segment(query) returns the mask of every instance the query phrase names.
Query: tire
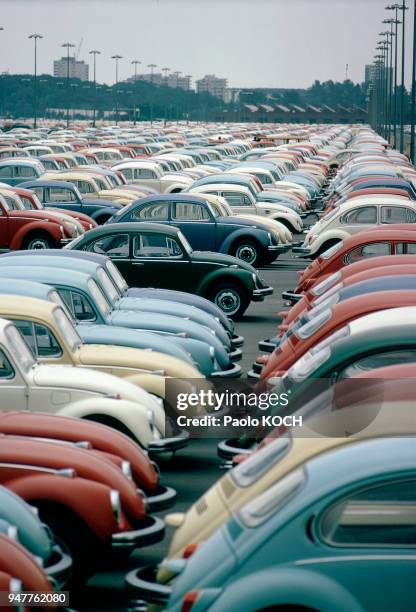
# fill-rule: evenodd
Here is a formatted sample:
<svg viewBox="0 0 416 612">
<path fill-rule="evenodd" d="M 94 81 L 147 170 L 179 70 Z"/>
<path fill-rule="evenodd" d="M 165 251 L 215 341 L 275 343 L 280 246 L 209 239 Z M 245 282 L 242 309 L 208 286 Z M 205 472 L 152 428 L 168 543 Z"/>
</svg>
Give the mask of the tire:
<svg viewBox="0 0 416 612">
<path fill-rule="evenodd" d="M 209 292 L 208 298 L 213 302 L 229 317 L 236 320 L 240 319 L 246 310 L 250 302 L 249 297 L 245 289 L 237 284 L 231 281 L 220 283 L 212 287 Z"/>
<path fill-rule="evenodd" d="M 26 236 L 22 243 L 22 247 L 29 250 L 46 249 L 58 248 L 59 246 L 55 239 L 48 234 L 43 232 L 34 232 Z"/>
<path fill-rule="evenodd" d="M 60 504 L 43 501 L 31 502 L 39 509 L 39 517 L 50 527 L 58 542 L 62 542 L 69 551 L 73 560 L 72 573 L 70 581 L 71 588 L 82 584 L 98 570 L 101 566 L 105 551 L 105 547 L 79 516 L 71 509 L 66 506 Z"/>
<path fill-rule="evenodd" d="M 102 225 L 106 223 L 111 217 L 111 215 L 102 215 L 98 217 L 95 220 L 98 225 Z"/>
<path fill-rule="evenodd" d="M 265 256 L 264 261 L 264 265 L 268 265 L 272 263 L 279 257 L 280 253 L 276 253 L 270 254 L 269 253 Z"/>
<path fill-rule="evenodd" d="M 232 246 L 231 255 L 232 255 L 253 266 L 257 267 L 263 264 L 265 260 L 264 252 L 260 245 L 254 241 L 250 240 L 241 240 Z"/>
</svg>

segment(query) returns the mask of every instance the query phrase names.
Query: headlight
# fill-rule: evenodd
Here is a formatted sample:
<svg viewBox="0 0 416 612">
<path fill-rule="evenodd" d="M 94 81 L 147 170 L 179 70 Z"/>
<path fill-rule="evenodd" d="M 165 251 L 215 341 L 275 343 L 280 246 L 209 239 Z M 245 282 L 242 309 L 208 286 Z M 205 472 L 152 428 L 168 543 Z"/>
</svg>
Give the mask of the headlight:
<svg viewBox="0 0 416 612">
<path fill-rule="evenodd" d="M 110 493 L 110 502 L 112 511 L 115 519 L 118 525 L 121 523 L 122 515 L 121 501 L 119 492 L 116 490 L 111 490 Z"/>
<path fill-rule="evenodd" d="M 213 346 L 209 346 L 209 351 L 212 363 L 214 364 L 215 362 L 215 350 Z"/>
<path fill-rule="evenodd" d="M 128 480 L 133 481 L 133 476 L 132 471 L 131 464 L 129 461 L 125 460 L 122 461 L 121 469 L 123 473 L 127 478 Z"/>
<path fill-rule="evenodd" d="M 149 410 L 146 411 L 146 414 L 150 429 L 153 434 L 155 426 L 154 421 L 154 415 L 153 411 L 149 409 Z"/>
</svg>

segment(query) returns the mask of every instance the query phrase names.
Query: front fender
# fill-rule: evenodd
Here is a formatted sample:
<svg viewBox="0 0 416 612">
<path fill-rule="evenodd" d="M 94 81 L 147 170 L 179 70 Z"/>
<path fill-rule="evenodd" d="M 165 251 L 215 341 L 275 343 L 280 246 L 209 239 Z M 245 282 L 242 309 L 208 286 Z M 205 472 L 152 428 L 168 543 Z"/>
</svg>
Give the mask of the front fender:
<svg viewBox="0 0 416 612">
<path fill-rule="evenodd" d="M 250 227 L 240 228 L 241 229 L 236 230 L 227 236 L 221 245 L 220 252 L 225 253 L 230 253 L 231 246 L 236 240 L 250 238 L 255 241 L 259 243 L 262 247 L 266 249 L 269 244 L 269 237 L 267 231 Z"/>
<path fill-rule="evenodd" d="M 231 583 L 230 587 L 224 590 L 222 595 L 218 598 L 210 609 L 211 612 L 221 612 L 225 610 L 237 610 L 244 612 L 276 606 L 302 606 L 322 612 L 366 612 L 352 595 L 338 583 L 321 573 L 311 570 L 292 568 L 284 568 L 280 569 L 275 567 L 261 572 L 255 572 L 245 576 L 241 579 Z"/>
<path fill-rule="evenodd" d="M 120 205 L 112 207 L 110 206 L 105 206 L 98 208 L 94 211 L 88 214 L 92 219 L 96 221 L 97 218 L 104 215 L 108 215 L 111 217 L 117 213 L 122 207 L 121 205 Z"/>
<path fill-rule="evenodd" d="M 109 424 L 116 429 L 121 425 L 120 430 L 134 438 L 143 448 L 147 448 L 150 442 L 155 439 L 151 431 L 146 408 L 138 403 L 125 400 L 119 400 L 108 398 L 90 398 L 68 404 L 56 413 L 59 415 L 75 417 L 88 419 L 92 417 L 102 417 L 102 421 L 98 418 L 91 420 L 97 420 L 105 424 Z"/>
<path fill-rule="evenodd" d="M 8 488 L 28 502 L 44 502 L 60 504 L 72 510 L 102 542 L 108 539 L 118 530 L 116 522 L 112 513 L 109 495 L 110 488 L 104 484 L 78 477 L 70 478 L 60 476 L 39 474 L 20 478 L 12 482 Z"/>
<path fill-rule="evenodd" d="M 34 231 L 41 231 L 50 235 L 58 242 L 61 240 L 62 236 L 59 224 L 57 223 L 41 221 L 37 221 L 23 225 L 14 235 L 10 243 L 10 250 L 19 250 L 26 235 Z"/>
<path fill-rule="evenodd" d="M 339 229 L 329 230 L 325 231 L 318 235 L 316 239 L 312 243 L 310 246 L 311 250 L 315 252 L 317 250 L 324 244 L 330 240 L 344 240 L 350 237 L 349 233 L 343 230 Z"/>
<path fill-rule="evenodd" d="M 250 273 L 246 270 L 229 268 L 225 270 L 220 268 L 212 271 L 211 273 L 207 274 L 197 287 L 196 293 L 205 297 L 209 294 L 209 290 L 212 285 L 228 282 L 234 282 L 243 286 L 251 297 L 252 293 L 255 288 L 254 281 Z"/>
</svg>

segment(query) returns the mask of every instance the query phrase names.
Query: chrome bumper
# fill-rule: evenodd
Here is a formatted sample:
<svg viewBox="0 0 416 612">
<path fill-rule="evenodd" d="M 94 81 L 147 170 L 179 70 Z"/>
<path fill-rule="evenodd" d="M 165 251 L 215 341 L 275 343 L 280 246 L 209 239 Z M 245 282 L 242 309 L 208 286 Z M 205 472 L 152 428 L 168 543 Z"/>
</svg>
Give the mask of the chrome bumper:
<svg viewBox="0 0 416 612">
<path fill-rule="evenodd" d="M 155 512 L 166 509 L 172 506 L 176 500 L 177 494 L 173 488 L 169 487 L 159 486 L 158 489 L 145 497 L 146 507 L 149 512 Z"/>
<path fill-rule="evenodd" d="M 254 289 L 252 295 L 252 301 L 256 302 L 257 301 L 263 301 L 266 296 L 271 295 L 272 295 L 274 291 L 272 287 L 266 287 L 264 288 L 258 289 Z"/>
<path fill-rule="evenodd" d="M 52 579 L 58 590 L 63 588 L 68 581 L 71 575 L 72 569 L 72 559 L 70 555 L 64 552 L 58 544 L 54 544 L 50 560 L 51 565 L 46 565 L 45 572 L 50 579 Z"/>
<path fill-rule="evenodd" d="M 224 370 L 214 371 L 216 372 L 211 373 L 210 377 L 221 378 L 236 378 L 241 376 L 242 372 L 241 366 L 235 363 L 230 362 L 229 366 Z"/>
<path fill-rule="evenodd" d="M 245 340 L 243 336 L 233 335 L 231 339 L 231 345 L 236 348 L 239 347 L 243 346 Z"/>
<path fill-rule="evenodd" d="M 146 522 L 150 524 L 139 529 L 122 532 L 113 534 L 111 540 L 111 546 L 115 549 L 132 549 L 138 547 L 144 547 L 163 540 L 165 533 L 165 525 L 163 520 L 157 517 L 148 517 Z"/>
<path fill-rule="evenodd" d="M 242 357 L 242 350 L 238 348 L 235 348 L 235 349 L 231 351 L 228 354 L 231 362 L 241 361 Z"/>
<path fill-rule="evenodd" d="M 264 339 L 266 340 L 259 341 L 258 346 L 259 350 L 263 352 L 271 353 L 275 350 L 279 343 L 278 342 L 274 342 L 273 339 Z"/>
<path fill-rule="evenodd" d="M 303 294 L 288 290 L 289 291 L 286 291 L 282 292 L 282 299 L 290 301 L 292 304 L 296 303 L 302 299 L 303 295 Z"/>
<path fill-rule="evenodd" d="M 245 454 L 250 455 L 253 449 L 250 449 L 239 446 L 237 446 L 238 443 L 238 439 L 232 439 L 228 440 L 221 441 L 217 446 L 217 453 L 220 458 L 227 460 L 231 460 L 235 456 L 241 454 Z"/>
<path fill-rule="evenodd" d="M 252 369 L 247 372 L 247 378 L 254 380 L 260 380 L 261 376 L 262 375 L 258 372 L 256 372 Z"/>
<path fill-rule="evenodd" d="M 167 585 L 158 583 L 156 577 L 158 569 L 157 566 L 147 566 L 142 568 L 133 570 L 128 573 L 125 578 L 126 589 L 129 597 L 135 601 L 140 600 L 165 607 L 172 591 L 172 587 Z"/>
<path fill-rule="evenodd" d="M 150 442 L 147 450 L 150 455 L 154 455 L 161 454 L 169 452 L 174 452 L 187 446 L 189 441 L 189 432 L 185 431 L 182 431 L 179 436 L 175 437 L 161 439 Z"/>
</svg>

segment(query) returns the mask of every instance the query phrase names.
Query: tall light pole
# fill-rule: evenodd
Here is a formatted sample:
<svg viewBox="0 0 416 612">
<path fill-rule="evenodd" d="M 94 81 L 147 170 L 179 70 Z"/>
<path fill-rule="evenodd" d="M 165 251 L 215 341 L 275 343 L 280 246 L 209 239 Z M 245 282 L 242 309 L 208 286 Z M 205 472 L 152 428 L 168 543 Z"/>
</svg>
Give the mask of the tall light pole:
<svg viewBox="0 0 416 612">
<path fill-rule="evenodd" d="M 134 65 L 134 80 L 135 84 L 137 80 L 137 67 L 140 63 L 141 65 L 141 61 L 137 60 L 133 60 L 132 59 L 131 64 Z"/>
<path fill-rule="evenodd" d="M 4 113 L 4 96 L 3 87 L 1 87 L 0 96 L 1 94 L 1 99 L 3 110 Z M 0 26 L 0 31 L 3 31 L 4 29 L 4 27 L 2 26 Z M 1 77 L 1 72 L 0 75 Z"/>
<path fill-rule="evenodd" d="M 393 100 L 393 129 L 394 135 L 393 144 L 396 149 L 397 147 L 397 135 L 398 113 L 397 85 L 398 79 L 398 25 L 401 23 L 398 19 L 398 12 L 400 9 L 400 5 L 396 3 L 392 5 L 388 5 L 385 10 L 395 10 L 395 15 L 393 21 L 395 28 L 395 34 L 394 67 L 394 77 Z"/>
<path fill-rule="evenodd" d="M 385 79 L 385 102 L 385 126 L 384 135 L 387 140 L 390 129 L 390 124 L 391 122 L 389 113 L 390 105 L 390 82 L 391 64 L 389 60 L 389 49 L 390 51 L 390 59 L 391 55 L 392 41 L 389 40 L 390 35 L 390 31 L 386 31 L 378 34 L 381 36 L 386 36 L 385 40 L 382 41 L 383 49 L 385 53 L 385 72 L 386 70 Z"/>
<path fill-rule="evenodd" d="M 405 119 L 404 114 L 404 101 L 405 79 L 405 25 L 406 13 L 407 7 L 404 0 L 403 1 L 400 9 L 402 12 L 402 48 L 401 71 L 401 85 L 400 108 L 400 150 L 403 154 L 404 150 L 404 123 Z"/>
<path fill-rule="evenodd" d="M 66 75 L 67 97 L 66 120 L 66 126 L 69 127 L 69 102 L 70 98 L 69 91 L 69 80 L 70 72 L 69 68 L 70 64 L 70 49 L 75 47 L 75 45 L 71 43 L 68 42 L 61 45 L 61 46 L 67 49 L 67 66 Z"/>
<path fill-rule="evenodd" d="M 118 125 L 119 116 L 118 107 L 118 94 L 117 90 L 118 78 L 118 68 L 119 60 L 123 58 L 122 57 L 121 55 L 116 54 L 110 57 L 115 60 L 115 75 L 116 95 L 116 124 Z"/>
<path fill-rule="evenodd" d="M 414 0 L 413 9 L 414 18 L 413 22 L 413 26 L 412 65 L 412 74 L 411 97 L 411 115 L 410 128 L 411 132 L 410 149 L 410 158 L 413 165 L 415 162 L 415 133 L 416 113 L 415 109 L 416 99 L 416 93 L 415 89 L 416 85 L 416 0 Z"/>
<path fill-rule="evenodd" d="M 164 80 L 166 87 L 168 84 L 168 76 L 167 76 L 170 69 L 169 67 L 164 67 L 163 66 L 162 71 L 164 74 Z"/>
<path fill-rule="evenodd" d="M 376 91 L 376 105 L 377 111 L 376 130 L 379 134 L 382 130 L 383 120 L 382 116 L 383 112 L 383 84 L 384 62 L 383 64 L 384 55 L 378 54 L 374 56 L 377 77 L 376 84 L 377 84 Z"/>
<path fill-rule="evenodd" d="M 97 98 L 97 90 L 96 69 L 96 56 L 101 54 L 102 53 L 98 50 L 94 49 L 89 51 L 89 55 L 93 55 L 93 70 L 94 92 L 94 99 L 93 120 L 93 127 L 97 126 L 96 125 L 96 120 Z"/>
<path fill-rule="evenodd" d="M 389 68 L 388 73 L 388 128 L 387 137 L 390 144 L 392 126 L 393 120 L 393 73 L 394 69 L 393 64 L 393 39 L 395 36 L 394 30 L 393 32 L 394 19 L 387 19 L 382 22 L 390 25 L 390 31 L 384 33 L 388 38 L 390 46 Z"/>
<path fill-rule="evenodd" d="M 37 126 L 37 41 L 43 38 L 43 36 L 39 34 L 35 33 L 28 36 L 28 38 L 34 40 L 34 97 L 33 101 L 34 117 L 34 122 L 33 125 L 35 130 Z"/>
<path fill-rule="evenodd" d="M 148 68 L 150 68 L 150 81 L 153 85 L 153 80 L 154 68 L 158 67 L 157 66 L 157 65 L 152 63 L 152 64 L 147 65 Z"/>
</svg>

